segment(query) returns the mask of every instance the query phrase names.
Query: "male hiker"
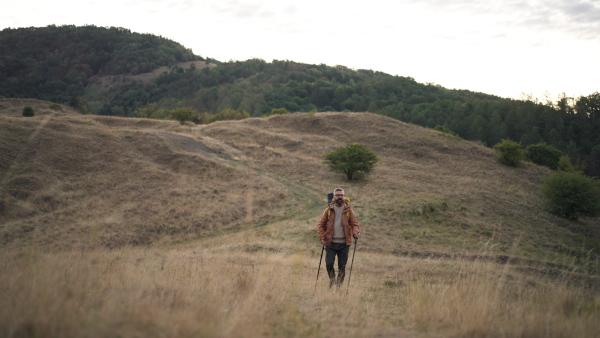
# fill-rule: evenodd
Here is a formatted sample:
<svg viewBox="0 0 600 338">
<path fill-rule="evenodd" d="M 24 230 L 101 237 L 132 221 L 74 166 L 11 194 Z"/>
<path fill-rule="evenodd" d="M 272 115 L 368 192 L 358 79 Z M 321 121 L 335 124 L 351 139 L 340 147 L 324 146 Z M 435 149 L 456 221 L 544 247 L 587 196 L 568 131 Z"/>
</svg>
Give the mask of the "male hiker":
<svg viewBox="0 0 600 338">
<path fill-rule="evenodd" d="M 317 227 L 318 233 L 322 244 L 326 249 L 326 267 L 330 280 L 330 287 L 335 284 L 339 286 L 343 283 L 345 275 L 345 270 L 348 259 L 349 249 L 352 243 L 354 237 L 357 240 L 360 234 L 359 229 L 359 225 L 354 213 L 349 204 L 349 199 L 344 197 L 344 191 L 341 187 L 334 190 L 333 198 L 328 204 L 327 208 L 323 213 Z M 337 281 L 335 276 L 334 263 L 336 255 L 338 259 L 338 276 Z"/>
</svg>

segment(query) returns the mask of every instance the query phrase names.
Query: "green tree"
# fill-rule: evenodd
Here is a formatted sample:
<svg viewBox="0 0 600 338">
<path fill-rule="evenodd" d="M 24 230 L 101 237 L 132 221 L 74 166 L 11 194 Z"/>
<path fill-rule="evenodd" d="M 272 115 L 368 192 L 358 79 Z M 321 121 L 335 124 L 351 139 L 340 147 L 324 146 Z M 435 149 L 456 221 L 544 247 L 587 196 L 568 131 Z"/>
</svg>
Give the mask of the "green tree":
<svg viewBox="0 0 600 338">
<path fill-rule="evenodd" d="M 357 143 L 348 143 L 347 145 L 340 147 L 329 153 L 324 155 L 325 161 L 324 163 L 328 165 L 331 171 L 338 172 L 345 174 L 348 180 L 370 173 L 375 166 L 378 160 L 377 155 L 364 145 Z"/>
<path fill-rule="evenodd" d="M 568 156 L 561 156 L 559 159 L 558 163 L 557 170 L 561 171 L 570 172 L 576 172 L 576 168 L 575 167 Z"/>
<path fill-rule="evenodd" d="M 584 175 L 573 172 L 557 171 L 547 177 L 542 187 L 542 191 L 549 201 L 548 205 L 551 212 L 573 220 L 577 220 L 582 216 L 595 216 L 600 215 L 600 189 L 595 180 Z"/>
<path fill-rule="evenodd" d="M 538 143 L 526 147 L 526 155 L 527 159 L 539 165 L 545 166 L 555 170 L 557 169 L 559 160 L 563 154 L 561 151 L 554 147 L 545 143 Z"/>
<path fill-rule="evenodd" d="M 533 126 L 527 133 L 523 134 L 521 138 L 521 142 L 526 145 L 534 144 L 539 143 L 543 140 L 539 132 L 539 128 L 537 126 Z"/>
<path fill-rule="evenodd" d="M 514 141 L 505 139 L 493 147 L 498 154 L 497 160 L 501 163 L 512 166 L 518 166 L 522 163 L 520 162 L 525 159 L 525 152 L 522 148 L 520 144 Z"/>
<path fill-rule="evenodd" d="M 35 116 L 35 112 L 33 108 L 29 106 L 25 106 L 22 110 L 22 116 L 27 117 L 31 117 Z"/>
<path fill-rule="evenodd" d="M 172 119 L 174 119 L 180 122 L 180 124 L 184 124 L 187 121 L 192 121 L 196 115 L 196 111 L 192 108 L 188 107 L 181 107 L 169 111 L 171 120 Z"/>
</svg>

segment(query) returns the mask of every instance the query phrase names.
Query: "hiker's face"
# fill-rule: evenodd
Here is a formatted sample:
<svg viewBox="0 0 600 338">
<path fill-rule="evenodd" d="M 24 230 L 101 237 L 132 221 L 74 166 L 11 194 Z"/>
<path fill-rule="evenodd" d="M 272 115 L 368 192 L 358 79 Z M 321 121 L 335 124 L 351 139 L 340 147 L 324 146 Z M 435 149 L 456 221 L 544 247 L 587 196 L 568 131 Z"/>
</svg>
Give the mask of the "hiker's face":
<svg viewBox="0 0 600 338">
<path fill-rule="evenodd" d="M 336 191 L 338 192 L 335 192 L 334 197 L 336 204 L 341 205 L 343 203 L 344 199 L 344 193 L 340 191 Z"/>
</svg>

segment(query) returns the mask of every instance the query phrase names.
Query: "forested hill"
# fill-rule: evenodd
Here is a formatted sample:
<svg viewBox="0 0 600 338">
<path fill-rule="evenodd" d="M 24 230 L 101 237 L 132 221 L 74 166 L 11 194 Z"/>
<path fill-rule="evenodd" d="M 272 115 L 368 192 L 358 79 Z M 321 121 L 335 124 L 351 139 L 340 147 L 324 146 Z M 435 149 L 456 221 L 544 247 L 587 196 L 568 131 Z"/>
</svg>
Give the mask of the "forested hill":
<svg viewBox="0 0 600 338">
<path fill-rule="evenodd" d="M 34 27 L 14 29 L 8 28 L 0 31 L 0 94 L 9 97 L 25 97 L 49 100 L 60 103 L 68 103 L 73 97 L 83 97 L 91 79 L 97 76 L 146 73 L 162 66 L 172 65 L 178 62 L 204 60 L 178 43 L 156 35 L 132 33 L 129 29 L 112 27 L 108 28 L 92 26 L 52 26 L 41 28 Z"/>
<path fill-rule="evenodd" d="M 577 98 L 562 97 L 558 102 L 539 102 L 515 100 L 464 90 L 453 90 L 430 84 L 422 84 L 409 77 L 395 76 L 371 70 L 354 70 L 343 66 L 311 65 L 288 61 L 267 62 L 257 59 L 221 63 L 203 59 L 177 43 L 157 36 L 133 33 L 123 28 L 50 26 L 43 28 L 4 29 L 0 33 L 0 96 L 35 98 L 71 105 L 83 112 L 108 115 L 135 116 L 150 116 L 153 111 L 165 111 L 184 106 L 193 107 L 199 112 L 217 113 L 227 109 L 244 111 L 253 116 L 268 114 L 275 108 L 285 108 L 291 112 L 325 111 L 372 112 L 428 127 L 442 126 L 466 139 L 479 140 L 491 147 L 502 139 L 510 139 L 520 142 L 523 146 L 545 142 L 563 151 L 573 162 L 585 164 L 588 175 L 600 176 L 600 92 Z M 163 73 L 149 73 L 161 66 L 168 66 Z M 185 61 L 198 61 L 193 64 L 180 67 Z"/>
</svg>

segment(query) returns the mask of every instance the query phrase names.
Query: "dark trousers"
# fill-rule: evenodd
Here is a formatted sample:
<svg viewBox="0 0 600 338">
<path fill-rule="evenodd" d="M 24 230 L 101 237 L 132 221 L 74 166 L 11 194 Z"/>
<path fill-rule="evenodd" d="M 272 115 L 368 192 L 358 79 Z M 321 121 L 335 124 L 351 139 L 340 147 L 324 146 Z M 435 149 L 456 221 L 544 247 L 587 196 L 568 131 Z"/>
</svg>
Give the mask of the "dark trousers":
<svg viewBox="0 0 600 338">
<path fill-rule="evenodd" d="M 336 282 L 339 284 L 343 283 L 345 275 L 345 270 L 348 259 L 349 251 L 350 246 L 343 243 L 331 243 L 331 246 L 326 246 L 326 267 L 328 274 L 330 278 L 330 287 Z M 338 277 L 337 282 L 335 279 L 334 262 L 337 255 L 338 261 Z"/>
</svg>

